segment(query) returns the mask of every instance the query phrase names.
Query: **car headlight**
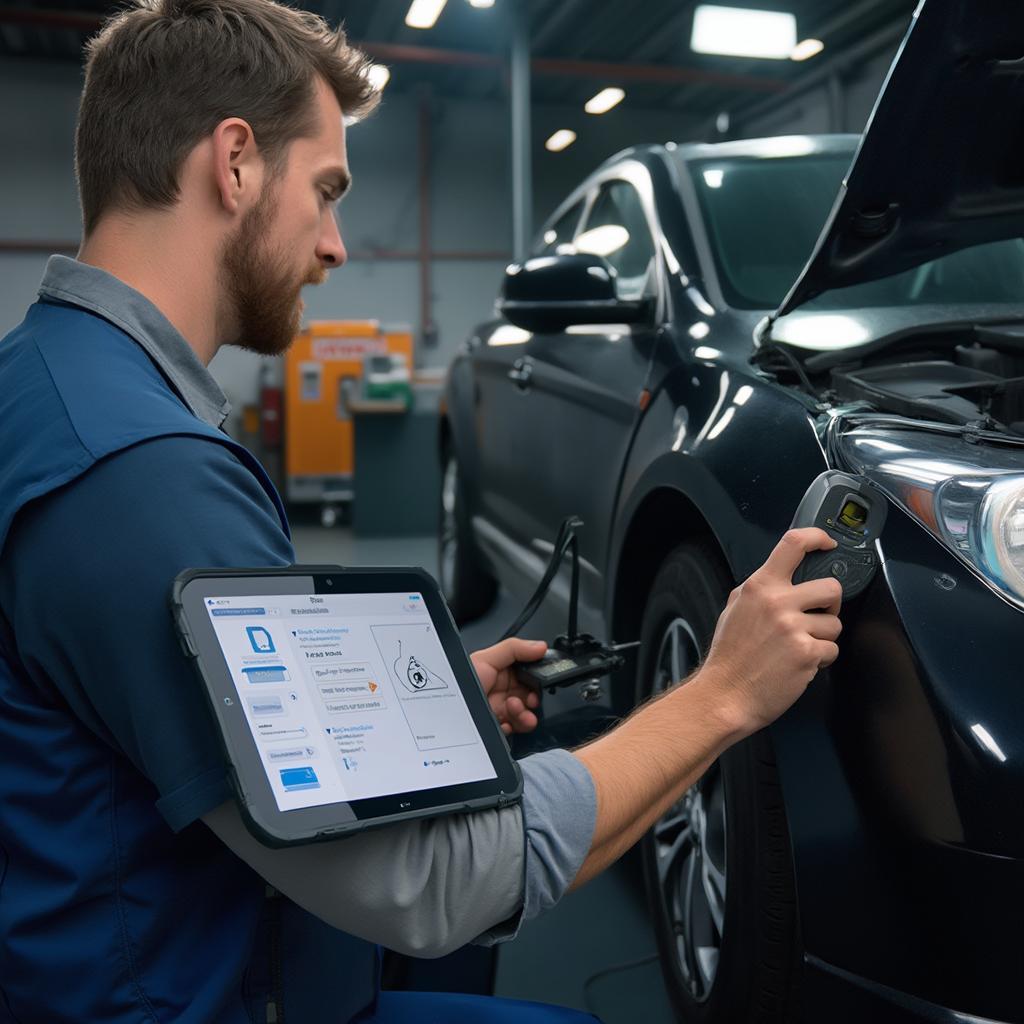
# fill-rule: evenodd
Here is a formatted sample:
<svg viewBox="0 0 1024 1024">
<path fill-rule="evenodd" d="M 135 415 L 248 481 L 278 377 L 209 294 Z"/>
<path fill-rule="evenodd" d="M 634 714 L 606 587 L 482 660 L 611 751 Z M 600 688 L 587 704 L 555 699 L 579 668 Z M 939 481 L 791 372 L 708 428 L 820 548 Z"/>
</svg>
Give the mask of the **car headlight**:
<svg viewBox="0 0 1024 1024">
<path fill-rule="evenodd" d="M 1024 451 L 991 447 L 968 446 L 959 436 L 865 426 L 853 429 L 838 438 L 840 453 L 850 469 L 867 476 L 892 500 L 941 541 L 983 580 L 1014 605 L 1024 609 Z"/>
</svg>

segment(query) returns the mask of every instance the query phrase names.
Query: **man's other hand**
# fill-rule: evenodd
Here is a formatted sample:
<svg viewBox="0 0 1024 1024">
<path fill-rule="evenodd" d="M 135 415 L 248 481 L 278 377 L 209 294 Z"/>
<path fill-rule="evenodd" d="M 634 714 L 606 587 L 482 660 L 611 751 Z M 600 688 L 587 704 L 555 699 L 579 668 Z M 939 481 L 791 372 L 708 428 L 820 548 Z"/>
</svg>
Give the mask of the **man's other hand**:
<svg viewBox="0 0 1024 1024">
<path fill-rule="evenodd" d="M 833 549 L 837 543 L 821 529 L 807 528 L 787 531 L 762 567 L 732 592 L 717 625 L 711 648 L 700 675 L 713 684 L 735 715 L 743 732 L 750 733 L 772 722 L 800 697 L 819 669 L 830 665 L 838 656 L 837 640 L 842 628 L 838 615 L 843 591 L 838 580 L 827 578 L 793 585 L 792 576 L 807 552 Z"/>
<path fill-rule="evenodd" d="M 547 644 L 543 641 L 530 641 L 518 638 L 510 638 L 483 650 L 472 653 L 470 657 L 493 712 L 505 734 L 530 732 L 537 726 L 538 720 L 534 710 L 540 705 L 540 695 L 536 690 L 520 682 L 511 666 L 518 661 L 535 661 L 547 652 Z"/>
</svg>

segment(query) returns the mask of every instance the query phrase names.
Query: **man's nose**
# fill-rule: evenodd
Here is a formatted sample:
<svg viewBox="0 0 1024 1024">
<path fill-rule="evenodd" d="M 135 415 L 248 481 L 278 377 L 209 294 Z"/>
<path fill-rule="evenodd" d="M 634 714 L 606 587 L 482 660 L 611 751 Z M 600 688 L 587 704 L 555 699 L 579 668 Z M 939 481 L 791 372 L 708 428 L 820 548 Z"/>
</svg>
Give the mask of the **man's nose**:
<svg viewBox="0 0 1024 1024">
<path fill-rule="evenodd" d="M 316 256 L 323 266 L 329 269 L 341 267 L 347 261 L 347 251 L 341 238 L 339 226 L 336 219 L 333 215 L 328 215 L 317 247 Z"/>
</svg>

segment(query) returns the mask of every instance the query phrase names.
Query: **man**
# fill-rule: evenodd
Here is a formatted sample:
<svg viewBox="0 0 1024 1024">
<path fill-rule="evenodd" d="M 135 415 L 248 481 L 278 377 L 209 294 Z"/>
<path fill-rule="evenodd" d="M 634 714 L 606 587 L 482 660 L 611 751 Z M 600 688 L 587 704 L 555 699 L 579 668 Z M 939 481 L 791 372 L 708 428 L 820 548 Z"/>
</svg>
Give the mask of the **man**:
<svg viewBox="0 0 1024 1024">
<path fill-rule="evenodd" d="M 241 826 L 210 716 L 174 638 L 166 603 L 170 580 L 188 565 L 283 565 L 294 560 L 281 501 L 255 459 L 219 431 L 227 403 L 205 367 L 224 343 L 274 355 L 286 349 L 300 321 L 300 288 L 345 263 L 334 207 L 349 186 L 344 121 L 373 107 L 364 57 L 318 19 L 263 0 L 139 0 L 91 41 L 77 136 L 77 168 L 85 232 L 78 260 L 51 259 L 35 306 L 0 346 L 0 831 L 2 842 L 0 1005 L 21 1024 L 281 1021 L 340 1024 L 349 1020 L 575 1020 L 580 1014 L 524 1004 L 376 992 L 377 942 L 414 954 L 439 955 L 468 941 L 495 942 L 612 863 L 649 828 L 728 745 L 773 721 L 837 655 L 839 584 L 829 580 L 792 586 L 791 575 L 806 552 L 832 545 L 820 530 L 788 533 L 764 567 L 733 593 L 702 671 L 577 753 L 553 751 L 523 760 L 523 806 L 398 826 L 332 844 L 278 851 L 263 847 Z M 506 732 L 534 727 L 536 700 L 511 677 L 512 661 L 540 657 L 545 646 L 515 639 L 474 655 L 478 675 Z"/>
</svg>

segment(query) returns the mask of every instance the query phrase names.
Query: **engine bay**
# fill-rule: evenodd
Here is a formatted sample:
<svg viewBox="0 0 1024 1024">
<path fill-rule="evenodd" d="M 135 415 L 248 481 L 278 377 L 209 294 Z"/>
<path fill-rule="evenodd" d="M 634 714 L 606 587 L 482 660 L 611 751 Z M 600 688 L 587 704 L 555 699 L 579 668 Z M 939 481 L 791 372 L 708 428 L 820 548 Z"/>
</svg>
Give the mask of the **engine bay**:
<svg viewBox="0 0 1024 1024">
<path fill-rule="evenodd" d="M 879 412 L 993 430 L 1024 436 L 1024 326 L 1015 324 L 906 332 L 864 348 L 854 360 L 847 351 L 840 363 L 834 354 L 818 354 L 800 359 L 790 346 L 771 345 L 756 362 L 771 371 L 781 383 L 793 383 L 826 402 L 868 402 Z"/>
</svg>

